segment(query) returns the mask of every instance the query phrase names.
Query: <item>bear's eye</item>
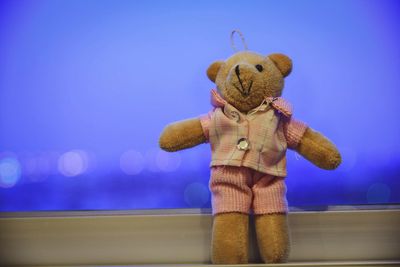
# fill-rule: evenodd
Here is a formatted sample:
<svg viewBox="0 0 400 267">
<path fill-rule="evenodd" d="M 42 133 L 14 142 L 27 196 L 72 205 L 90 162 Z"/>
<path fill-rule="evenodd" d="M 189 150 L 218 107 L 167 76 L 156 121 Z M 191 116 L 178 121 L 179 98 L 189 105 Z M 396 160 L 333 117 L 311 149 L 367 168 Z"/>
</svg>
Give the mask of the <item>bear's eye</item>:
<svg viewBox="0 0 400 267">
<path fill-rule="evenodd" d="M 255 65 L 256 69 L 260 72 L 264 71 L 263 70 L 263 66 L 259 64 Z"/>
</svg>

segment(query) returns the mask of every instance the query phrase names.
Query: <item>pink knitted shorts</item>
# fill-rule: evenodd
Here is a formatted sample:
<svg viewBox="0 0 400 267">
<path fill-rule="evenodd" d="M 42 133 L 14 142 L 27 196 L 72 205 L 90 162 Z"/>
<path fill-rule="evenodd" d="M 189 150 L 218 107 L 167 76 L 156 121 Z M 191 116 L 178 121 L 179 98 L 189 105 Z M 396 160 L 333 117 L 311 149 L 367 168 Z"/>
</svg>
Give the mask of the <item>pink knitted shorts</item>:
<svg viewBox="0 0 400 267">
<path fill-rule="evenodd" d="M 211 170 L 210 189 L 212 193 L 212 204 L 213 214 L 232 212 L 237 212 L 249 214 L 252 208 L 254 214 L 261 214 L 284 213 L 288 212 L 288 207 L 286 197 L 286 186 L 284 181 L 284 177 L 278 177 L 256 171 L 246 167 L 222 166 L 213 166 Z"/>
</svg>

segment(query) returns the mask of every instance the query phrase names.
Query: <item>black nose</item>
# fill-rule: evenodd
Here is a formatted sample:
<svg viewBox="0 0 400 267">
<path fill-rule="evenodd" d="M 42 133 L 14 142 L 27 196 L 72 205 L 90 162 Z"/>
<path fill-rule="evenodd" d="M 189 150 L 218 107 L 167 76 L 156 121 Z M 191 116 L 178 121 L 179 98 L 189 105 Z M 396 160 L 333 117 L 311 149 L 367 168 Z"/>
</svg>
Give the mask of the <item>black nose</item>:
<svg viewBox="0 0 400 267">
<path fill-rule="evenodd" d="M 240 74 L 239 66 L 238 64 L 235 68 L 235 72 L 238 77 Z"/>
</svg>

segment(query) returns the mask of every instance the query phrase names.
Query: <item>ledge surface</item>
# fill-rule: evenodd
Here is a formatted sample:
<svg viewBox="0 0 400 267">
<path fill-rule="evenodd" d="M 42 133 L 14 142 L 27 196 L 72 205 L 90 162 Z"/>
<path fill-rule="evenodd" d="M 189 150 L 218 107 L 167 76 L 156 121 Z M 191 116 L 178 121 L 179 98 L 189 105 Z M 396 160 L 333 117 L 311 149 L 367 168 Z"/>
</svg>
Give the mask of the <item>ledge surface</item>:
<svg viewBox="0 0 400 267">
<path fill-rule="evenodd" d="M 92 212 L 76 215 L 57 213 L 57 216 L 24 216 L 14 217 L 6 216 L 0 219 L 0 265 L 73 265 L 101 265 L 168 264 L 174 265 L 187 263 L 202 264 L 209 264 L 210 254 L 209 254 L 212 219 L 210 214 L 170 214 L 164 215 L 154 214 L 142 215 L 104 214 Z M 309 262 L 319 262 L 317 266 L 380 266 L 397 264 L 400 257 L 400 210 L 369 210 L 358 211 L 294 212 L 289 215 L 292 241 L 291 263 L 278 266 L 316 266 Z M 259 262 L 252 223 L 250 229 L 250 262 Z"/>
</svg>

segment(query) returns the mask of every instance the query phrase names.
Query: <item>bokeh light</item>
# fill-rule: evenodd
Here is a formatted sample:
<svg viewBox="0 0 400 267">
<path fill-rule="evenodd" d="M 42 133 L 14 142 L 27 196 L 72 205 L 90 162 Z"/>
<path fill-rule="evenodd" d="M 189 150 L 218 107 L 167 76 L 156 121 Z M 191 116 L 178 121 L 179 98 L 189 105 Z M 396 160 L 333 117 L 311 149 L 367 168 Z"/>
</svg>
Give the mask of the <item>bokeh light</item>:
<svg viewBox="0 0 400 267">
<path fill-rule="evenodd" d="M 51 167 L 50 161 L 48 158 L 41 156 L 37 156 L 39 157 L 32 157 L 24 160 L 23 163 L 23 174 L 28 177 L 33 182 L 41 182 L 47 179 L 47 178 L 50 173 Z"/>
<path fill-rule="evenodd" d="M 157 159 L 157 156 L 160 151 L 160 149 L 156 148 L 150 148 L 152 149 L 148 149 L 145 154 L 145 166 L 148 171 L 155 173 L 157 173 L 161 171 L 158 167 L 156 159 Z"/>
<path fill-rule="evenodd" d="M 6 157 L 1 159 L 0 160 L 0 187 L 7 188 L 13 187 L 18 181 L 21 177 L 21 167 L 19 162 L 16 158 L 10 157 Z"/>
<path fill-rule="evenodd" d="M 156 156 L 155 160 L 157 168 L 164 172 L 172 172 L 177 170 L 180 166 L 181 162 L 181 158 L 179 152 L 172 153 L 159 150 Z"/>
<path fill-rule="evenodd" d="M 88 168 L 89 163 L 88 156 L 86 152 L 82 150 L 72 150 L 61 155 L 58 161 L 58 169 L 61 174 L 68 177 L 71 177 L 83 174 Z"/>
<path fill-rule="evenodd" d="M 32 176 L 38 173 L 38 170 L 37 161 L 35 157 L 30 157 L 28 158 L 24 158 L 23 163 L 23 171 L 24 175 L 28 176 Z"/>
<path fill-rule="evenodd" d="M 133 150 L 128 150 L 121 155 L 120 160 L 120 167 L 123 172 L 128 175 L 136 175 L 140 173 L 144 168 L 145 164 L 145 160 L 143 156 L 140 152 Z"/>
</svg>

